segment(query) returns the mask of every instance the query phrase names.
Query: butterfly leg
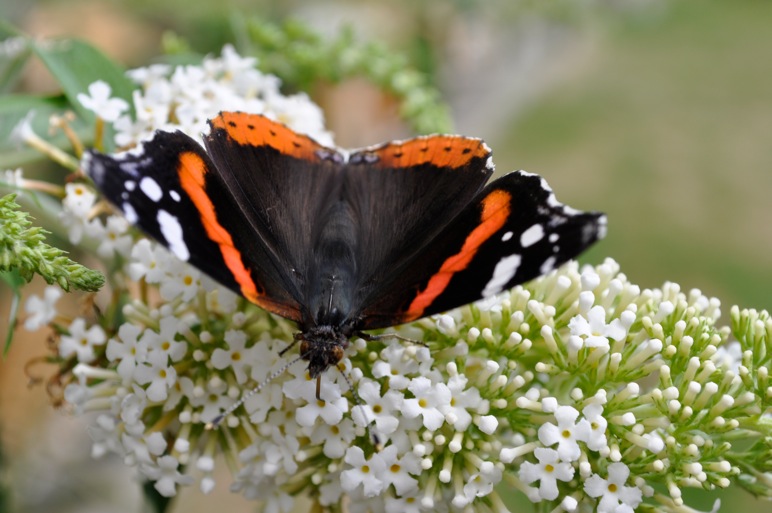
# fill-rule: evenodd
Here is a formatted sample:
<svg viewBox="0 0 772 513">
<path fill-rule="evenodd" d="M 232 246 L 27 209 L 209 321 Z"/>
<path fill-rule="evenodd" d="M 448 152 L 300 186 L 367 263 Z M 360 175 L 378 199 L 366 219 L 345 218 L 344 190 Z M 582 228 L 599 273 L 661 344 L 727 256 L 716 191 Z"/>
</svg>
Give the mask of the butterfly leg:
<svg viewBox="0 0 772 513">
<path fill-rule="evenodd" d="M 295 333 L 293 339 L 292 343 L 280 351 L 279 350 L 279 355 L 282 356 L 296 345 L 298 341 L 302 340 L 302 333 Z"/>
</svg>

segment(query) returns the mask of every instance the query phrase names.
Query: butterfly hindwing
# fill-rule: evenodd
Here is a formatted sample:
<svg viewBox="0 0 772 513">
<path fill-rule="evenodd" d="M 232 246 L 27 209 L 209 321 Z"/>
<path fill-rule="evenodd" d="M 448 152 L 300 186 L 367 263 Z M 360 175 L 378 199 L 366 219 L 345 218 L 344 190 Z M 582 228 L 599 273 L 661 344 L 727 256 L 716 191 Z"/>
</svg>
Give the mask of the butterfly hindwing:
<svg viewBox="0 0 772 513">
<path fill-rule="evenodd" d="M 386 327 L 448 310 L 495 294 L 548 272 L 577 255 L 604 235 L 606 220 L 602 214 L 577 212 L 559 203 L 546 182 L 539 176 L 519 171 L 509 174 L 491 183 L 434 239 L 426 241 L 419 253 L 401 269 L 394 270 L 394 279 L 378 288 L 378 295 L 366 301 L 362 314 L 366 328 Z"/>
<path fill-rule="evenodd" d="M 167 247 L 180 259 L 188 262 L 222 284 L 268 310 L 288 318 L 298 320 L 301 308 L 282 270 L 259 237 L 240 221 L 243 216 L 225 188 L 210 158 L 198 143 L 184 133 L 159 131 L 138 149 L 110 157 L 92 150 L 84 160 L 84 167 L 108 200 L 119 208 L 131 223 L 138 225 L 143 231 Z"/>
</svg>

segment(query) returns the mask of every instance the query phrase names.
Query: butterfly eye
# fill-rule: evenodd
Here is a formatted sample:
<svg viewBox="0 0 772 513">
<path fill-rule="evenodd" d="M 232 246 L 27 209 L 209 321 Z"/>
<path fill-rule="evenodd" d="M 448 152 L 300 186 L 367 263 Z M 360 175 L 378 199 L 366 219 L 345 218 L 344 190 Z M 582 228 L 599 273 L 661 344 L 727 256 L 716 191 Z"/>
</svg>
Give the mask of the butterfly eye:
<svg viewBox="0 0 772 513">
<path fill-rule="evenodd" d="M 331 350 L 331 354 L 335 363 L 339 362 L 343 359 L 344 355 L 344 350 L 342 346 L 334 346 Z"/>
<path fill-rule="evenodd" d="M 309 355 L 311 348 L 311 346 L 309 342 L 305 340 L 304 339 L 301 343 L 300 348 L 300 354 L 303 359 L 307 360 L 309 359 Z"/>
</svg>

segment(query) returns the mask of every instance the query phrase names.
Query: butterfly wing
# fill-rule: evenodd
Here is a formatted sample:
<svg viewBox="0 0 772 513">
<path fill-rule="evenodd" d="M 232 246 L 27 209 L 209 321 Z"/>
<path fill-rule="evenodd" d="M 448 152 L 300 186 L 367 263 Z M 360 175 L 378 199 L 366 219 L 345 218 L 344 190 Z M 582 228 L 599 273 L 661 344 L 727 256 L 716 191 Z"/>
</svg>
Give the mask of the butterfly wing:
<svg viewBox="0 0 772 513">
<path fill-rule="evenodd" d="M 411 257 L 409 251 L 428 235 L 439 232 L 482 187 L 492 171 L 486 167 L 491 151 L 478 139 L 448 136 L 423 137 L 404 142 L 395 142 L 356 151 L 348 157 L 261 115 L 225 112 L 211 121 L 212 130 L 205 140 L 207 149 L 227 188 L 256 232 L 273 241 L 271 248 L 277 259 L 293 270 L 293 279 L 309 311 L 308 324 L 339 322 L 331 312 L 336 309 L 344 318 L 348 312 L 360 310 L 356 298 L 378 283 L 373 278 Z"/>
<path fill-rule="evenodd" d="M 448 310 L 495 294 L 546 273 L 579 254 L 605 234 L 606 217 L 599 213 L 582 213 L 558 203 L 546 181 L 535 175 L 519 171 L 508 174 L 485 187 L 444 230 L 432 239 L 427 239 L 418 252 L 400 267 L 389 269 L 390 277 L 367 298 L 362 300 L 363 329 L 386 327 Z"/>
<path fill-rule="evenodd" d="M 84 168 L 108 200 L 122 210 L 127 219 L 168 248 L 179 258 L 192 264 L 217 281 L 269 311 L 290 319 L 299 320 L 302 315 L 293 281 L 289 278 L 271 250 L 272 242 L 267 242 L 246 222 L 238 204 L 234 201 L 209 157 L 195 140 L 181 132 L 159 132 L 138 149 L 111 157 L 92 150 L 84 159 Z"/>
<path fill-rule="evenodd" d="M 359 266 L 359 281 L 356 288 L 361 301 L 382 285 L 384 276 L 414 259 L 425 240 L 433 238 L 451 222 L 482 188 L 492 172 L 491 150 L 480 139 L 445 135 L 420 137 L 402 142 L 393 142 L 353 153 L 348 161 L 345 198 L 352 205 L 359 228 L 358 235 L 357 262 Z"/>
</svg>

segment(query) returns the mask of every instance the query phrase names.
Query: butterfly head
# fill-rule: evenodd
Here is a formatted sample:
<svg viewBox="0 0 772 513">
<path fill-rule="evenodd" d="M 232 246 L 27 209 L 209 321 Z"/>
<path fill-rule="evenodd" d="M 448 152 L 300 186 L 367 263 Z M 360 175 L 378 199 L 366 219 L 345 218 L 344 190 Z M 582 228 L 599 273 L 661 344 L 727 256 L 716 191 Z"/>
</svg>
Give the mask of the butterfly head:
<svg viewBox="0 0 772 513">
<path fill-rule="evenodd" d="M 348 346 L 348 336 L 339 329 L 333 326 L 315 326 L 297 336 L 301 342 L 300 349 L 301 358 L 308 361 L 308 371 L 311 378 L 316 378 L 330 367 L 338 364 L 343 358 L 345 350 Z"/>
</svg>

